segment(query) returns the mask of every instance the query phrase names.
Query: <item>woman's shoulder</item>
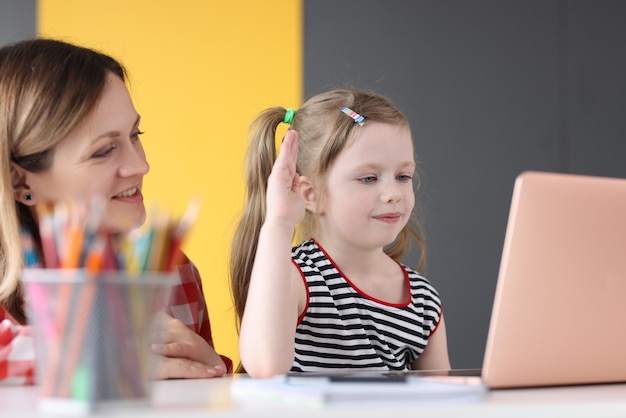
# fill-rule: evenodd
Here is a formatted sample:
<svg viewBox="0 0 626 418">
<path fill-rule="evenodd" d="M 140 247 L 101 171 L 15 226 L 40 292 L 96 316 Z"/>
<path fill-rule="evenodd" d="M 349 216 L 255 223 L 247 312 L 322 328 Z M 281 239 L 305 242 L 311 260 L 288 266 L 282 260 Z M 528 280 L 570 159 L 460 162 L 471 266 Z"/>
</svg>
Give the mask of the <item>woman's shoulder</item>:
<svg viewBox="0 0 626 418">
<path fill-rule="evenodd" d="M 193 265 L 193 264 L 187 255 L 180 249 L 176 249 L 175 253 L 172 256 L 172 260 L 173 258 L 172 264 L 176 266 L 187 265 Z"/>
</svg>

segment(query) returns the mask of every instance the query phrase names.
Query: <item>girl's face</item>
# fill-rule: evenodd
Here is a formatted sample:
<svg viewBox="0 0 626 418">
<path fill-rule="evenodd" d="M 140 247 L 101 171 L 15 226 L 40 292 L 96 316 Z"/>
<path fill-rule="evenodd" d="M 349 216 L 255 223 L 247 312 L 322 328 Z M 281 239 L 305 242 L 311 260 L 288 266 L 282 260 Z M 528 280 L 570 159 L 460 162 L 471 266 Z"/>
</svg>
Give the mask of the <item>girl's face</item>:
<svg viewBox="0 0 626 418">
<path fill-rule="evenodd" d="M 412 138 L 408 127 L 366 121 L 364 127 L 356 127 L 359 131 L 353 142 L 338 155 L 328 174 L 327 198 L 320 221 L 322 239 L 331 238 L 332 242 L 342 242 L 365 249 L 380 248 L 394 241 L 411 216 L 415 201 L 412 179 L 414 174 L 416 165 L 414 160 Z"/>
<path fill-rule="evenodd" d="M 78 199 L 88 202 L 90 198 L 97 196 L 105 197 L 102 223 L 112 232 L 126 232 L 144 222 L 146 214 L 141 191 L 143 177 L 150 169 L 139 136 L 139 126 L 140 118 L 134 107 L 127 88 L 120 78 L 111 73 L 107 78 L 107 82 L 101 98 L 94 109 L 76 129 L 57 145 L 53 151 L 53 162 L 48 170 L 38 173 L 29 173 L 26 180 L 33 196 L 33 202 L 46 201 L 70 201 Z"/>
</svg>

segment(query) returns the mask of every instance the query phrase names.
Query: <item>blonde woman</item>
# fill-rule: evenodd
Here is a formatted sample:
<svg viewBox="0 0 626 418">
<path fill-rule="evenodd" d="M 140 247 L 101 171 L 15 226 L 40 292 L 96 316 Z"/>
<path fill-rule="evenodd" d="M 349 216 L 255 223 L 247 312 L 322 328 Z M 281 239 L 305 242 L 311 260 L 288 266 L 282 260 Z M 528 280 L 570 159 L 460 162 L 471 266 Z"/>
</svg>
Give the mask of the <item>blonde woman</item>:
<svg viewBox="0 0 626 418">
<path fill-rule="evenodd" d="M 19 279 L 24 263 L 19 229 L 26 228 L 33 233 L 35 254 L 42 255 L 35 204 L 105 194 L 106 200 L 102 222 L 114 233 L 123 233 L 144 222 L 146 214 L 142 194 L 143 177 L 150 171 L 140 138 L 140 117 L 134 106 L 126 86 L 126 73 L 121 64 L 109 56 L 90 49 L 51 39 L 33 39 L 0 48 L 0 145 L 1 149 L 0 222 L 0 383 L 32 383 L 34 379 L 34 351 L 24 307 L 23 291 Z M 185 293 L 180 289 L 174 291 L 180 293 L 178 310 L 186 310 L 193 320 L 185 323 L 171 316 L 167 321 L 165 344 L 152 347 L 160 357 L 159 377 L 163 378 L 202 377 L 220 377 L 230 368 L 231 360 L 217 354 L 213 347 L 208 314 L 199 276 L 193 264 L 186 260 L 179 267 L 180 274 L 188 276 L 195 285 L 194 292 Z"/>
</svg>

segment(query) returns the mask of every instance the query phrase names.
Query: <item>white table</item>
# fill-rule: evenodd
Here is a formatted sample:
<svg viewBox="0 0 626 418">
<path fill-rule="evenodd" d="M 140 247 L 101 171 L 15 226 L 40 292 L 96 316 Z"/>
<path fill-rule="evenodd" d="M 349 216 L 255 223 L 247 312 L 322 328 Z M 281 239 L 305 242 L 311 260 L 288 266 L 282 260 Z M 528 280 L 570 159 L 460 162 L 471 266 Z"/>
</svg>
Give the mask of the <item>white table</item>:
<svg viewBox="0 0 626 418">
<path fill-rule="evenodd" d="M 293 417 L 297 418 L 320 417 L 328 418 L 369 417 L 384 418 L 427 417 L 499 417 L 511 418 L 568 417 L 626 417 L 626 384 L 597 385 L 534 389 L 501 390 L 488 392 L 481 401 L 459 404 L 447 402 L 364 402 L 348 404 L 335 404 L 321 407 L 299 406 L 280 402 L 258 401 L 235 402 L 230 395 L 230 385 L 237 376 L 216 379 L 196 380 L 172 380 L 155 382 L 151 406 L 123 408 L 98 411 L 92 416 L 167 417 L 264 417 Z M 39 413 L 37 405 L 39 388 L 35 386 L 25 387 L 0 386 L 0 417 L 48 417 L 52 416 Z"/>
</svg>

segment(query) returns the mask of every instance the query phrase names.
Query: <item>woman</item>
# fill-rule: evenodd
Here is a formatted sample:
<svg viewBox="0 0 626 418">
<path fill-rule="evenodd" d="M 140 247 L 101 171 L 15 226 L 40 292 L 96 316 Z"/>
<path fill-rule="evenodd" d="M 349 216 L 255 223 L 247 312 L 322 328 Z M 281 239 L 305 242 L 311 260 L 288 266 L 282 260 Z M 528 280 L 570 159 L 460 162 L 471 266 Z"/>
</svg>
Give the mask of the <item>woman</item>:
<svg viewBox="0 0 626 418">
<path fill-rule="evenodd" d="M 0 135 L 2 179 L 0 189 L 0 379 L 32 383 L 34 361 L 29 337 L 30 333 L 23 307 L 23 291 L 19 279 L 23 265 L 20 231 L 21 227 L 37 232 L 38 222 L 35 205 L 41 202 L 50 202 L 105 195 L 106 201 L 102 221 L 105 227 L 113 233 L 124 233 L 144 222 L 146 214 L 141 191 L 144 175 L 148 173 L 149 167 L 140 139 L 140 117 L 134 107 L 125 83 L 126 73 L 122 65 L 112 58 L 96 51 L 56 40 L 36 38 L 0 48 Z M 213 348 L 207 310 L 198 273 L 188 259 L 178 266 L 181 276 L 190 277 L 196 285 L 194 293 L 175 298 L 192 314 L 183 321 L 168 316 L 165 343 L 153 346 L 152 350 L 160 356 L 159 378 L 193 378 L 221 376 L 233 366 L 228 358 L 218 355 Z M 41 254 L 41 245 L 35 233 L 35 249 Z"/>
</svg>

